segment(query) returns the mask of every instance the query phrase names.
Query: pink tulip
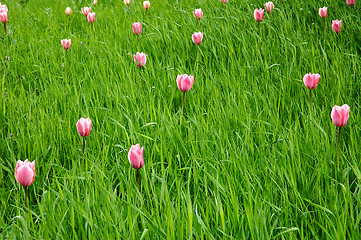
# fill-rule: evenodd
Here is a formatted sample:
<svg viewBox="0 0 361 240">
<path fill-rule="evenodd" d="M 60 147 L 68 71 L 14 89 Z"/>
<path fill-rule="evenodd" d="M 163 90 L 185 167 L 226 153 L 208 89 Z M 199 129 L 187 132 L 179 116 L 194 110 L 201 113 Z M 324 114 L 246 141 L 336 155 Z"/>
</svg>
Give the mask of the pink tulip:
<svg viewBox="0 0 361 240">
<path fill-rule="evenodd" d="M 0 14 L 0 19 L 2 23 L 3 21 L 4 27 L 5 34 L 7 34 L 6 25 L 6 24 L 8 21 L 8 16 L 7 11 L 2 12 Z"/>
<path fill-rule="evenodd" d="M 229 0 L 220 0 L 224 3 L 228 3 Z"/>
<path fill-rule="evenodd" d="M 133 23 L 132 26 L 133 31 L 135 35 L 140 35 L 142 31 L 142 26 L 140 22 L 135 22 L 137 23 Z"/>
<path fill-rule="evenodd" d="M 85 8 L 81 8 L 83 14 L 86 16 L 90 13 L 91 9 L 91 7 L 83 7 Z"/>
<path fill-rule="evenodd" d="M 192 34 L 192 39 L 195 44 L 200 45 L 202 41 L 203 37 L 203 33 L 199 32 L 194 32 L 196 33 Z"/>
<path fill-rule="evenodd" d="M 150 2 L 148 1 L 144 1 L 143 4 L 144 9 L 147 10 L 150 8 Z"/>
<path fill-rule="evenodd" d="M 333 20 L 332 23 L 332 28 L 334 32 L 339 33 L 341 29 L 342 25 L 342 20 Z"/>
<path fill-rule="evenodd" d="M 129 161 L 134 169 L 139 169 L 143 167 L 144 165 L 143 151 L 144 147 L 141 147 L 141 149 L 139 144 L 135 144 L 137 145 L 132 145 L 132 146 L 129 151 L 128 156 Z"/>
<path fill-rule="evenodd" d="M 192 87 L 194 82 L 194 77 L 192 75 L 188 76 L 187 74 L 177 75 L 177 85 L 180 90 L 185 93 L 185 92 L 189 91 Z"/>
<path fill-rule="evenodd" d="M 65 11 L 66 15 L 70 16 L 69 15 L 73 12 L 72 11 L 70 7 L 67 7 Z"/>
<path fill-rule="evenodd" d="M 18 160 L 15 171 L 15 177 L 19 184 L 25 187 L 31 186 L 33 182 L 34 182 L 36 173 L 35 172 L 35 161 L 31 162 L 27 161 L 29 160 L 27 158 L 24 162 L 20 160 Z"/>
<path fill-rule="evenodd" d="M 124 3 L 129 6 L 130 4 L 130 0 L 124 0 Z"/>
<path fill-rule="evenodd" d="M 322 7 L 324 8 L 319 8 L 319 14 L 322 18 L 326 18 L 327 16 L 327 7 Z"/>
<path fill-rule="evenodd" d="M 5 5 L 1 5 L 1 2 L 0 4 L 0 13 L 3 12 L 8 12 L 8 9 L 7 5 L 3 4 Z"/>
<path fill-rule="evenodd" d="M 0 4 L 0 13 L 4 12 L 8 12 L 8 9 L 6 5 L 1 5 L 1 2 Z"/>
<path fill-rule="evenodd" d="M 264 4 L 265 8 L 265 9 L 268 13 L 273 12 L 274 6 L 273 2 L 268 2 Z"/>
<path fill-rule="evenodd" d="M 77 123 L 77 128 L 79 135 L 85 138 L 86 137 L 90 134 L 92 126 L 92 122 L 91 119 L 87 118 L 88 119 L 82 118 L 80 118 Z"/>
<path fill-rule="evenodd" d="M 340 107 L 336 105 L 333 108 L 331 113 L 331 117 L 334 124 L 338 127 L 345 127 L 347 123 L 349 116 L 350 107 L 346 104 L 345 104 Z"/>
<path fill-rule="evenodd" d="M 2 23 L 6 24 L 8 21 L 8 13 L 6 12 L 1 12 L 0 15 L 0 19 Z"/>
<path fill-rule="evenodd" d="M 346 1 L 349 6 L 353 6 L 355 4 L 355 0 L 348 0 Z"/>
<path fill-rule="evenodd" d="M 254 12 L 254 19 L 255 17 L 256 21 L 260 21 L 259 22 L 263 20 L 264 14 L 264 10 L 262 9 L 255 9 Z"/>
<path fill-rule="evenodd" d="M 69 49 L 71 45 L 71 39 L 63 39 L 62 38 L 61 43 L 65 50 Z"/>
<path fill-rule="evenodd" d="M 195 9 L 195 11 L 193 13 L 196 19 L 199 20 L 203 17 L 203 13 L 201 8 L 197 9 Z"/>
<path fill-rule="evenodd" d="M 320 76 L 319 74 L 314 74 L 308 73 L 310 74 L 305 74 L 303 78 L 303 81 L 305 85 L 308 89 L 315 89 L 315 88 L 319 82 Z"/>
<path fill-rule="evenodd" d="M 141 68 L 142 67 L 146 64 L 146 54 L 142 52 L 142 53 L 137 52 L 134 56 L 133 54 L 134 61 L 138 64 L 136 65 Z"/>
<path fill-rule="evenodd" d="M 93 23 L 95 22 L 95 14 L 96 14 L 94 11 L 93 13 L 89 13 L 87 16 L 88 22 Z"/>
</svg>

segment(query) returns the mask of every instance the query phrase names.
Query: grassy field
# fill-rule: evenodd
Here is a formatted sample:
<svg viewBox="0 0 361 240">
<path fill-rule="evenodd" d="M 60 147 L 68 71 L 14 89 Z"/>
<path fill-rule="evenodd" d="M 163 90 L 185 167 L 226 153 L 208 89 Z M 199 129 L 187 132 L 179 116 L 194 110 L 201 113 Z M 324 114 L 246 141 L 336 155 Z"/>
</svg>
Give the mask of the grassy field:
<svg viewBox="0 0 361 240">
<path fill-rule="evenodd" d="M 94 9 L 91 1 L 79 1 L 79 6 L 70 1 L 30 0 L 21 7 L 19 1 L 6 0 L 9 10 L 8 35 L 0 29 L 0 239 L 299 239 L 361 239 L 361 162 L 359 150 L 361 146 L 360 115 L 360 79 L 361 67 L 360 2 L 351 9 L 345 1 L 326 1 L 276 0 L 274 13 L 265 15 L 258 33 L 258 25 L 253 16 L 253 9 L 263 7 L 265 1 L 231 0 L 226 5 L 217 0 L 182 0 L 180 9 L 178 0 L 151 1 L 150 12 L 146 15 L 141 1 L 131 1 L 130 12 L 121 0 L 99 0 Z M 29 189 L 29 209 L 24 208 L 24 189 L 15 181 L 14 170 L 18 159 L 36 161 L 36 179 Z M 351 107 L 348 125 L 342 129 L 340 151 L 340 169 L 336 167 L 337 130 L 330 117 L 331 109 L 335 105 L 347 104 Z M 136 173 L 128 161 L 129 148 L 137 143 L 144 147 L 144 167 L 140 170 L 141 188 L 137 188 Z M 86 142 L 85 165 L 82 160 L 82 139 L 77 132 L 76 123 L 80 117 L 93 119 L 93 128 Z M 178 74 L 194 75 L 194 86 L 186 95 L 184 112 L 181 125 L 182 93 L 175 82 Z M 320 74 L 321 78 L 309 104 L 308 91 L 302 81 L 303 75 L 310 72 Z M 96 15 L 93 32 L 79 8 L 91 5 Z M 147 63 L 140 73 L 132 57 L 137 52 L 147 53 Z M 342 19 L 343 27 L 339 36 L 339 47 L 331 27 L 332 19 Z M 133 22 L 142 22 L 143 31 L 138 42 L 130 27 Z M 204 33 L 203 43 L 197 47 L 190 36 L 199 31 Z M 328 6 L 325 32 L 318 8 Z M 65 38 L 73 40 L 67 56 L 60 41 Z M 202 7 L 205 16 L 198 22 L 191 12 Z M 70 6 L 74 11 L 68 19 L 64 12 Z"/>
</svg>

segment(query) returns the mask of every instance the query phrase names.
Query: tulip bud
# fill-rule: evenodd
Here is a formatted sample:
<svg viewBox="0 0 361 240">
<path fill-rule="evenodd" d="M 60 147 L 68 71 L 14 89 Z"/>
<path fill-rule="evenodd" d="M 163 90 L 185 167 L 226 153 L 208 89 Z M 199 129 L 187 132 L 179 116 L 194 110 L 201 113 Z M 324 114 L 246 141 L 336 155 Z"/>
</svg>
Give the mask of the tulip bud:
<svg viewBox="0 0 361 240">
<path fill-rule="evenodd" d="M 143 4 L 144 9 L 147 10 L 150 8 L 150 2 L 148 1 L 144 1 Z"/>
<path fill-rule="evenodd" d="M 349 6 L 353 6 L 355 4 L 355 0 L 348 0 L 346 1 Z"/>
<path fill-rule="evenodd" d="M 194 32 L 196 33 L 192 34 L 192 39 L 195 44 L 200 45 L 202 41 L 203 37 L 203 33 L 199 32 Z"/>
<path fill-rule="evenodd" d="M 71 45 L 71 39 L 62 39 L 61 42 L 62 45 L 65 50 L 69 49 Z"/>
<path fill-rule="evenodd" d="M 146 54 L 142 52 L 142 53 L 137 52 L 134 56 L 133 54 L 134 61 L 138 64 L 136 65 L 141 68 L 142 67 L 146 64 Z"/>
<path fill-rule="evenodd" d="M 334 124 L 338 127 L 342 127 L 346 126 L 349 116 L 350 107 L 346 104 L 345 104 L 340 107 L 336 105 L 333 108 L 331 114 L 331 118 Z"/>
<path fill-rule="evenodd" d="M 25 187 L 32 185 L 33 181 L 34 183 L 36 173 L 35 172 L 35 161 L 31 162 L 27 161 L 29 160 L 27 158 L 24 162 L 20 160 L 18 160 L 15 171 L 15 177 L 16 179 L 19 183 L 20 184 Z"/>
<path fill-rule="evenodd" d="M 73 12 L 72 11 L 70 7 L 67 7 L 65 11 L 66 15 L 70 16 L 69 15 Z"/>
<path fill-rule="evenodd" d="M 144 147 L 141 147 L 141 149 L 139 144 L 135 144 L 137 145 L 132 145 L 131 149 L 129 150 L 128 157 L 129 161 L 134 169 L 139 169 L 143 167 L 144 165 L 143 151 Z"/>
<path fill-rule="evenodd" d="M 319 14 L 322 18 L 326 18 L 327 16 L 327 7 L 322 7 L 324 8 L 319 8 Z"/>
<path fill-rule="evenodd" d="M 87 16 L 88 22 L 92 23 L 95 22 L 95 14 L 96 14 L 94 11 L 93 13 L 89 13 Z"/>
<path fill-rule="evenodd" d="M 195 11 L 193 13 L 196 19 L 199 20 L 203 17 L 203 13 L 201 8 L 199 9 L 195 9 Z"/>
<path fill-rule="evenodd" d="M 91 9 L 91 7 L 83 7 L 85 8 L 81 8 L 83 14 L 86 16 L 90 13 Z"/>
<path fill-rule="evenodd" d="M 259 22 L 263 20 L 264 14 L 264 10 L 262 9 L 255 9 L 254 12 L 254 19 L 255 17 L 256 21 L 260 21 Z"/>
<path fill-rule="evenodd" d="M 268 13 L 273 12 L 274 6 L 273 2 L 268 2 L 264 4 L 265 8 L 265 9 Z"/>
<path fill-rule="evenodd" d="M 183 92 L 187 92 L 188 91 L 192 88 L 194 81 L 194 77 L 192 75 L 182 74 L 177 76 L 177 85 L 179 89 Z"/>
<path fill-rule="evenodd" d="M 135 22 L 137 23 L 133 23 L 132 26 L 133 31 L 135 35 L 140 35 L 142 31 L 142 26 L 140 22 Z"/>
<path fill-rule="evenodd" d="M 308 73 L 310 74 L 305 74 L 303 78 L 303 81 L 305 85 L 308 89 L 315 89 L 315 88 L 319 82 L 320 76 L 319 74 L 314 74 Z"/>
<path fill-rule="evenodd" d="M 342 20 L 333 20 L 332 23 L 332 28 L 334 32 L 339 33 L 341 29 L 342 25 Z"/>
<path fill-rule="evenodd" d="M 6 23 L 8 22 L 8 13 L 6 12 L 1 12 L 0 14 L 0 18 L 1 22 L 5 24 Z"/>
<path fill-rule="evenodd" d="M 87 137 L 90 134 L 92 126 L 92 122 L 89 118 L 85 119 L 86 118 L 80 118 L 77 123 L 77 128 L 79 135 L 83 137 Z"/>
</svg>

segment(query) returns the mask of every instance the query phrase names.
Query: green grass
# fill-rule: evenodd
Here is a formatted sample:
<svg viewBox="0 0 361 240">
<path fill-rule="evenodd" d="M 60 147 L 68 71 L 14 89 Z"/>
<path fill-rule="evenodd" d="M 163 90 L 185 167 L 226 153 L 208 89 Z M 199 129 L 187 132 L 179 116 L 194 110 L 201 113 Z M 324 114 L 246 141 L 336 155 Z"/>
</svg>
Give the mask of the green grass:
<svg viewBox="0 0 361 240">
<path fill-rule="evenodd" d="M 260 33 L 252 14 L 255 8 L 263 7 L 264 1 L 231 0 L 226 5 L 217 0 L 183 0 L 181 10 L 178 1 L 151 1 L 151 7 L 146 17 L 141 1 L 132 1 L 129 14 L 122 0 L 100 0 L 95 8 L 96 18 L 93 33 L 79 7 L 90 6 L 92 1 L 83 1 L 77 9 L 71 1 L 30 0 L 22 6 L 16 1 L 5 1 L 9 9 L 8 36 L 0 30 L 0 239 L 297 239 L 361 239 L 361 210 L 360 109 L 360 3 L 352 9 L 343 1 L 274 1 L 276 8 L 272 15 L 265 14 Z M 30 205 L 28 214 L 24 206 L 24 190 L 15 180 L 14 173 L 17 159 L 36 161 L 36 179 L 29 189 Z M 333 106 L 347 103 L 351 107 L 349 123 L 342 131 L 340 151 L 340 168 L 335 174 L 337 131 L 329 116 Z M 127 157 L 130 146 L 137 143 L 144 146 L 145 165 L 141 170 L 141 189 L 137 188 L 135 170 L 131 168 Z M 79 117 L 90 117 L 94 124 L 86 146 L 86 165 L 82 163 L 82 140 L 75 127 Z M 182 94 L 176 86 L 176 76 L 183 73 L 195 75 L 194 87 L 187 93 L 183 119 L 180 126 Z M 302 81 L 303 75 L 309 72 L 321 74 L 320 83 L 313 92 L 312 105 L 308 101 L 308 92 Z M 147 53 L 147 63 L 140 75 L 131 55 L 138 51 Z M 333 19 L 342 19 L 343 23 L 338 46 L 330 25 Z M 192 32 L 204 31 L 203 43 L 199 46 L 200 59 L 197 63 L 197 47 L 191 40 Z M 130 25 L 139 21 L 144 26 L 139 45 Z M 318 14 L 318 7 L 328 6 L 327 29 L 323 33 L 323 21 Z M 60 41 L 65 38 L 72 38 L 71 49 L 66 57 Z M 192 11 L 196 8 L 202 8 L 205 16 L 201 22 L 195 20 Z M 73 12 L 68 22 L 65 10 L 69 5 Z"/>
</svg>

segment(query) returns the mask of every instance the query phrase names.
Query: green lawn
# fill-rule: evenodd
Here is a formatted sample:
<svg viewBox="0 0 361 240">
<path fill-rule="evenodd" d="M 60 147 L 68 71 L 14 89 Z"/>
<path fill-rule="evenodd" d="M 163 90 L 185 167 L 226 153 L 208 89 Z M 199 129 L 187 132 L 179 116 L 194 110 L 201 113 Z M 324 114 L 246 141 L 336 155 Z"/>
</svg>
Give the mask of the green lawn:
<svg viewBox="0 0 361 240">
<path fill-rule="evenodd" d="M 265 0 L 231 0 L 225 5 L 219 0 L 182 0 L 179 7 L 179 0 L 151 0 L 149 13 L 145 14 L 142 0 L 131 0 L 130 12 L 122 0 L 99 0 L 95 8 L 90 0 L 77 2 L 54 0 L 30 0 L 21 5 L 19 0 L 4 0 L 9 9 L 8 35 L 0 28 L 0 239 L 300 239 L 361 239 L 361 170 L 360 88 L 361 66 L 360 1 L 352 8 L 343 1 L 274 0 L 275 10 L 271 15 L 266 13 L 258 31 L 258 25 L 253 16 L 253 9 L 263 7 Z M 36 179 L 29 189 L 29 209 L 24 208 L 24 188 L 17 183 L 14 175 L 17 159 L 36 161 Z M 337 129 L 330 117 L 332 106 L 348 104 L 351 110 L 347 126 L 342 129 L 340 151 L 340 168 L 337 170 Z M 137 188 L 136 173 L 128 161 L 128 149 L 137 143 L 144 147 L 144 167 L 140 170 L 141 188 Z M 82 139 L 77 132 L 76 123 L 80 117 L 89 118 L 93 121 L 92 131 L 86 141 L 85 164 L 82 158 Z M 194 85 L 187 95 L 181 124 L 182 94 L 175 81 L 178 74 L 194 75 Z M 320 82 L 312 94 L 311 104 L 308 98 L 309 93 L 302 80 L 304 75 L 309 72 L 321 74 Z M 96 15 L 93 31 L 79 8 L 91 6 Z M 132 57 L 137 52 L 147 53 L 147 63 L 140 73 Z M 338 46 L 330 25 L 333 19 L 343 19 Z M 130 25 L 141 21 L 143 30 L 138 43 Z M 197 47 L 192 41 L 192 33 L 204 32 L 203 43 Z M 318 8 L 328 6 L 325 32 Z M 67 56 L 60 42 L 64 38 L 73 40 Z M 201 7 L 204 14 L 202 21 L 196 20 L 191 12 Z M 74 10 L 69 19 L 65 13 L 66 6 Z"/>
</svg>

